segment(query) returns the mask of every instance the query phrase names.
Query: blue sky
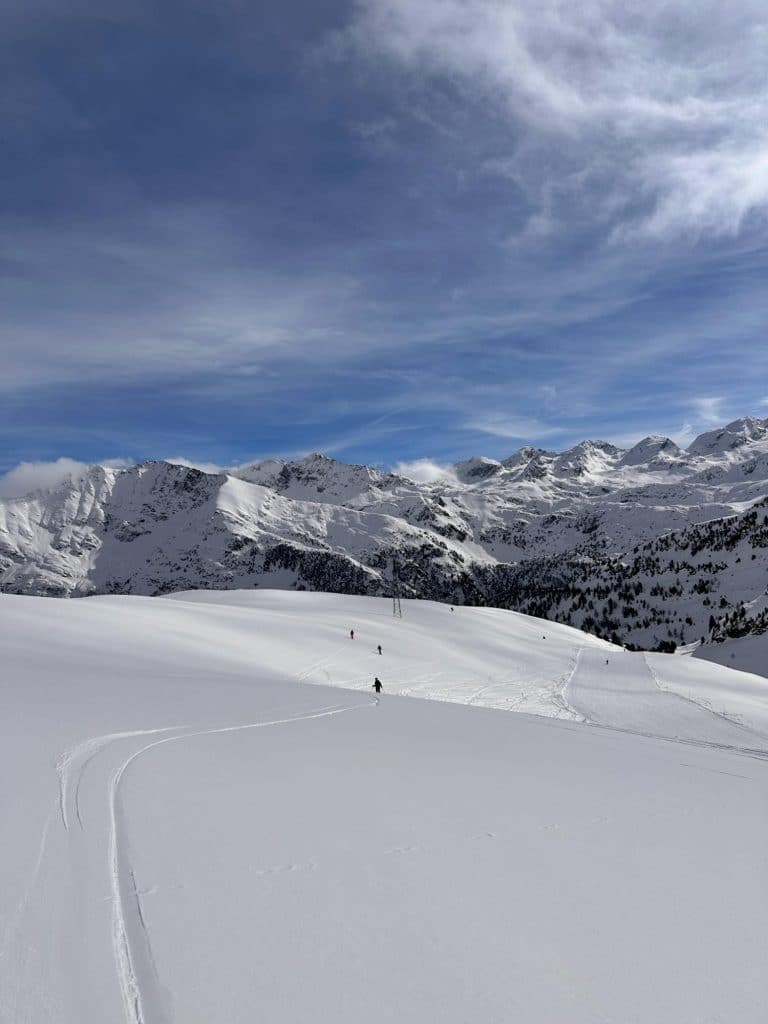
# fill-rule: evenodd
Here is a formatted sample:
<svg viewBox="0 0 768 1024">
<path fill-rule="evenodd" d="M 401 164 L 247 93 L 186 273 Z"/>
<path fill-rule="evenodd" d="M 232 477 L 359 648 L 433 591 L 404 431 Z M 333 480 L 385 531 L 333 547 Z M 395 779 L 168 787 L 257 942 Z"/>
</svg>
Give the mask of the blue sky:
<svg viewBox="0 0 768 1024">
<path fill-rule="evenodd" d="M 587 436 L 628 444 L 653 431 L 682 441 L 741 414 L 768 416 L 768 81 L 768 12 L 763 1 L 645 3 L 548 0 L 285 0 L 281 3 L 6 0 L 3 6 L 0 195 L 0 472 L 24 461 L 178 458 L 225 465 L 319 449 L 342 459 L 386 465 L 421 458 L 447 462 L 479 453 L 502 458 L 526 442 L 561 449 Z"/>
</svg>

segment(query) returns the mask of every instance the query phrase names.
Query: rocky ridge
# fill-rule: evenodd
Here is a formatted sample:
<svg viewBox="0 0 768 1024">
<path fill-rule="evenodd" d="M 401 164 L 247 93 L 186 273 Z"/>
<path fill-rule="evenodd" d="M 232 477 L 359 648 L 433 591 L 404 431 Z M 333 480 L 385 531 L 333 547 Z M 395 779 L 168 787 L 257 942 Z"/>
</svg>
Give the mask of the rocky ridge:
<svg viewBox="0 0 768 1024">
<path fill-rule="evenodd" d="M 218 474 L 165 462 L 148 462 L 124 470 L 97 466 L 51 490 L 0 501 L 0 591 L 71 597 L 97 593 L 161 594 L 180 589 L 253 587 L 304 588 L 359 594 L 390 594 L 396 584 L 404 596 L 508 607 L 559 620 L 638 647 L 667 647 L 764 630 L 768 627 L 768 420 L 744 419 L 699 436 L 685 451 L 668 438 L 651 435 L 627 451 L 602 441 L 586 441 L 563 453 L 526 447 L 502 461 L 478 457 L 459 462 L 434 484 L 419 484 L 372 467 L 345 464 L 316 453 L 298 461 L 269 460 Z"/>
</svg>

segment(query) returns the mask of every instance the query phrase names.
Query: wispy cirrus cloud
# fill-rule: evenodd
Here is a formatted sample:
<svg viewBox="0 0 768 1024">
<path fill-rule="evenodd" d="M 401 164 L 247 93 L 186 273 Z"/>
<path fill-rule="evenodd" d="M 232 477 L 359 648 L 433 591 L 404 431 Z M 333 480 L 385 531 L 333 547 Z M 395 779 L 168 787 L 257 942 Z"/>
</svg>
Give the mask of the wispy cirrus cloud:
<svg viewBox="0 0 768 1024">
<path fill-rule="evenodd" d="M 335 39 L 336 47 L 353 49 L 367 62 L 379 56 L 407 72 L 406 87 L 412 90 L 414 80 L 449 81 L 507 127 L 506 150 L 486 160 L 485 171 L 507 177 L 528 199 L 536 231 L 559 228 L 559 212 L 579 200 L 591 219 L 606 222 L 617 236 L 673 237 L 688 233 L 734 234 L 750 214 L 764 215 L 768 206 L 768 85 L 764 72 L 768 51 L 768 10 L 755 0 L 737 0 L 727 5 L 709 0 L 695 4 L 650 0 L 641 9 L 625 0 L 543 0 L 534 6 L 514 0 L 357 0 L 355 20 Z"/>
<path fill-rule="evenodd" d="M 768 365 L 763 329 L 768 317 L 766 205 L 766 8 L 755 0 L 718 3 L 541 0 L 292 0 L 264 18 L 255 6 L 237 2 L 202 6 L 190 20 L 183 3 L 10 0 L 0 47 L 0 127 L 9 152 L 0 234 L 0 465 L 49 460 L 62 451 L 90 460 L 105 450 L 158 458 L 170 450 L 210 465 L 230 465 L 256 453 L 331 451 L 351 460 L 385 464 L 429 455 L 438 467 L 479 452 L 502 458 L 523 441 L 566 446 L 586 436 L 613 438 L 677 428 L 677 437 L 712 424 L 717 407 L 696 406 L 692 396 L 724 396 L 720 410 L 734 416 L 760 406 Z"/>
<path fill-rule="evenodd" d="M 521 441 L 541 440 L 566 434 L 567 430 L 560 426 L 551 425 L 534 418 L 529 418 L 512 416 L 499 412 L 488 412 L 469 418 L 465 424 L 467 429 L 498 438 Z"/>
<path fill-rule="evenodd" d="M 725 400 L 722 396 L 702 396 L 691 399 L 691 407 L 695 414 L 697 422 L 701 423 L 708 426 L 722 423 L 725 415 L 722 408 Z"/>
<path fill-rule="evenodd" d="M 340 270 L 297 270 L 292 277 L 251 260 L 247 236 L 228 209 L 181 204 L 154 205 L 134 202 L 128 219 L 116 209 L 98 223 L 56 232 L 41 227 L 5 231 L 0 247 L 0 291 L 3 329 L 2 352 L 6 373 L 0 376 L 0 391 L 69 380 L 119 380 L 186 375 L 249 377 L 253 388 L 276 360 L 301 351 L 307 359 L 321 352 L 342 354 L 355 343 L 349 332 L 359 299 L 355 277 Z M 44 292 L 48 300 L 41 306 L 31 298 Z"/>
</svg>

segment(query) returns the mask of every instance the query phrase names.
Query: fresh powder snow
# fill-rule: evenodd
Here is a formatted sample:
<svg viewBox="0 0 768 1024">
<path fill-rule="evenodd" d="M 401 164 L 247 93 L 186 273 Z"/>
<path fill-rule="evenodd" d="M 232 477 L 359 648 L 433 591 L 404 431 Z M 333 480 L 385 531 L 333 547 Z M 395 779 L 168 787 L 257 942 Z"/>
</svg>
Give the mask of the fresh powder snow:
<svg viewBox="0 0 768 1024">
<path fill-rule="evenodd" d="M 0 1021 L 30 1024 L 250 1024 L 254 1021 L 404 1024 L 526 1021 L 538 1024 L 757 1024 L 768 1000 L 765 912 L 768 901 L 768 681 L 688 656 L 632 653 L 563 625 L 498 610 L 404 600 L 401 619 L 386 599 L 277 591 L 194 591 L 163 598 L 113 596 L 66 602 L 0 594 L 2 817 L 0 852 Z"/>
</svg>

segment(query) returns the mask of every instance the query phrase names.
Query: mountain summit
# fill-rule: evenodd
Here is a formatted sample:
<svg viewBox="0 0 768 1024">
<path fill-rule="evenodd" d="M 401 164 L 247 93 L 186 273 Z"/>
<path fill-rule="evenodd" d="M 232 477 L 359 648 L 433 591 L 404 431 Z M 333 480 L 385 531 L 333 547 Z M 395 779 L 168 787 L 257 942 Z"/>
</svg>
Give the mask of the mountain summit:
<svg viewBox="0 0 768 1024">
<path fill-rule="evenodd" d="M 295 461 L 269 460 L 218 473 L 160 461 L 119 469 L 96 466 L 54 488 L 0 501 L 0 591 L 68 597 L 102 593 L 162 594 L 180 589 L 254 587 L 310 589 L 361 594 L 390 594 L 396 570 L 402 594 L 460 603 L 499 605 L 557 618 L 597 633 L 643 646 L 670 645 L 749 628 L 762 622 L 768 566 L 768 421 L 744 418 L 698 437 L 685 452 L 668 438 L 651 435 L 626 451 L 603 441 L 585 441 L 562 454 L 526 447 L 502 461 L 477 456 L 458 463 L 438 481 L 422 484 L 367 466 L 346 464 L 317 453 Z"/>
</svg>

